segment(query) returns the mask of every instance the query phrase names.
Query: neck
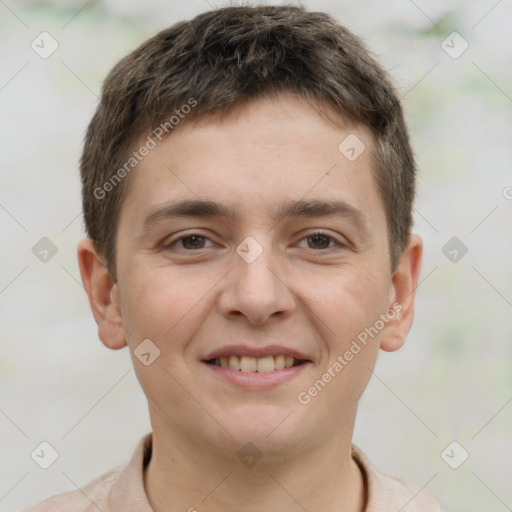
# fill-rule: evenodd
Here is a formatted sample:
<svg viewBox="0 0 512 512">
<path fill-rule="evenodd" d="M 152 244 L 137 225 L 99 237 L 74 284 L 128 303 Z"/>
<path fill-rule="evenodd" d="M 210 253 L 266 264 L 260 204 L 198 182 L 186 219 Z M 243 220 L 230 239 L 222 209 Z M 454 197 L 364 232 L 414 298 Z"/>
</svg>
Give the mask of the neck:
<svg viewBox="0 0 512 512">
<path fill-rule="evenodd" d="M 351 456 L 351 440 L 352 430 L 330 440 L 322 441 L 308 447 L 287 450 L 285 455 L 264 455 L 251 467 L 247 467 L 235 457 L 220 453 L 210 445 L 201 443 L 196 439 L 177 438 L 169 434 L 169 429 L 161 430 L 153 426 L 152 456 L 144 475 L 144 484 L 149 502 L 155 512 L 175 512 L 207 510 L 211 512 L 278 510 L 282 512 L 296 512 L 302 510 L 312 510 L 355 512 L 364 512 L 366 500 L 364 479 L 360 469 Z"/>
</svg>

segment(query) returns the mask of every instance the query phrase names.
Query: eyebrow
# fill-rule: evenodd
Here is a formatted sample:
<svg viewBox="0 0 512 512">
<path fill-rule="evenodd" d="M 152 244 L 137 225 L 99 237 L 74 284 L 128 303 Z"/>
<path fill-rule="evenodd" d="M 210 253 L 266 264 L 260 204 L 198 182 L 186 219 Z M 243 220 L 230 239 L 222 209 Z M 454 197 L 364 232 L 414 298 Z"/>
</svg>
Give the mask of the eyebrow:
<svg viewBox="0 0 512 512">
<path fill-rule="evenodd" d="M 287 218 L 303 217 L 308 218 L 336 215 L 348 218 L 353 221 L 361 230 L 368 231 L 368 225 L 367 214 L 342 200 L 327 200 L 313 199 L 310 200 L 287 201 L 277 206 L 272 213 L 275 221 L 279 222 Z M 233 206 L 221 204 L 210 200 L 182 200 L 161 206 L 152 211 L 144 218 L 143 226 L 145 230 L 162 221 L 169 219 L 186 217 L 201 218 L 220 218 L 231 220 L 237 218 L 236 210 Z"/>
</svg>

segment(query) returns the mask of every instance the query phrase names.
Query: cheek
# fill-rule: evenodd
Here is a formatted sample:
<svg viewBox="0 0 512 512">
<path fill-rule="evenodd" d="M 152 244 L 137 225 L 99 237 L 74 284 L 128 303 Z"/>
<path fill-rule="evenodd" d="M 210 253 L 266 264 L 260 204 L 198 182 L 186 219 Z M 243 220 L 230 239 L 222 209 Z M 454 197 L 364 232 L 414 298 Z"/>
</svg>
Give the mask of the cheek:
<svg viewBox="0 0 512 512">
<path fill-rule="evenodd" d="M 351 267 L 347 265 L 337 270 L 326 267 L 324 279 L 317 271 L 313 274 L 304 273 L 297 277 L 296 282 L 301 284 L 297 287 L 297 295 L 310 309 L 319 328 L 329 342 L 329 352 L 342 350 L 362 331 L 367 327 L 374 324 L 387 305 L 388 292 L 383 274 L 378 272 L 370 267 Z"/>
<path fill-rule="evenodd" d="M 191 268 L 178 270 L 167 267 L 152 267 L 131 273 L 126 282 L 129 292 L 123 308 L 123 317 L 126 321 L 125 326 L 130 332 L 129 336 L 132 349 L 142 340 L 148 338 L 155 342 L 163 354 L 181 349 L 188 339 L 192 338 L 196 329 L 201 323 L 201 319 L 206 313 L 209 306 L 209 298 L 208 291 L 212 289 L 218 278 L 210 273 L 199 273 Z"/>
<path fill-rule="evenodd" d="M 370 379 L 377 358 L 379 345 L 379 334 L 372 337 L 364 330 L 374 325 L 382 311 L 384 293 L 371 280 L 363 278 L 359 277 L 347 279 L 346 275 L 330 280 L 328 284 L 314 294 L 314 299 L 305 303 L 311 307 L 313 322 L 318 333 L 324 354 L 308 387 L 299 391 L 298 399 L 301 404 L 311 404 L 314 411 L 317 407 L 319 416 L 327 407 L 331 412 L 333 422 L 351 407 L 356 407 L 359 400 Z"/>
<path fill-rule="evenodd" d="M 122 305 L 123 323 L 127 332 L 127 340 L 136 374 L 142 388 L 154 405 L 165 404 L 170 400 L 184 408 L 191 407 L 179 383 L 187 379 L 188 372 L 187 347 L 202 324 L 208 311 L 212 307 L 207 293 L 218 279 L 201 275 L 188 269 L 179 273 L 161 268 L 153 267 L 139 273 L 132 272 L 125 282 L 125 287 L 129 292 L 125 293 Z M 159 355 L 147 365 L 138 357 L 146 352 Z M 150 340 L 154 345 L 148 344 L 146 340 Z"/>
<path fill-rule="evenodd" d="M 323 337 L 328 355 L 318 370 L 318 379 L 334 383 L 328 385 L 329 390 L 323 395 L 326 404 L 341 403 L 357 403 L 369 380 L 377 358 L 381 332 L 373 328 L 383 312 L 387 309 L 387 293 L 386 282 L 382 274 L 367 268 L 365 272 L 359 267 L 352 272 L 340 272 L 338 277 L 333 276 L 324 288 L 323 298 L 317 295 L 315 299 L 315 314 L 322 319 L 324 325 L 322 329 Z"/>
</svg>

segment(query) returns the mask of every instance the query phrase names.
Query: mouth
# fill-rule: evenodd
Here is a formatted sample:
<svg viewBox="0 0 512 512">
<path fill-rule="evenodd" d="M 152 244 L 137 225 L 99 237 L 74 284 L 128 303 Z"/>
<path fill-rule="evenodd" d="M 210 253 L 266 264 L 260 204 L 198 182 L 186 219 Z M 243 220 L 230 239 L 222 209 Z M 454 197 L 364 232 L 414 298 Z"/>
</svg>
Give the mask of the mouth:
<svg viewBox="0 0 512 512">
<path fill-rule="evenodd" d="M 294 348 L 277 345 L 256 346 L 242 345 L 229 345 L 209 352 L 201 361 L 208 370 L 208 378 L 218 379 L 230 385 L 247 390 L 267 390 L 288 382 L 292 382 L 314 365 L 313 359 L 308 354 L 300 352 Z"/>
<path fill-rule="evenodd" d="M 270 355 L 258 358 L 249 356 L 229 355 L 203 361 L 210 365 L 248 373 L 268 373 L 294 367 L 303 365 L 310 361 L 296 358 L 290 355 L 278 354 L 280 355 Z"/>
</svg>

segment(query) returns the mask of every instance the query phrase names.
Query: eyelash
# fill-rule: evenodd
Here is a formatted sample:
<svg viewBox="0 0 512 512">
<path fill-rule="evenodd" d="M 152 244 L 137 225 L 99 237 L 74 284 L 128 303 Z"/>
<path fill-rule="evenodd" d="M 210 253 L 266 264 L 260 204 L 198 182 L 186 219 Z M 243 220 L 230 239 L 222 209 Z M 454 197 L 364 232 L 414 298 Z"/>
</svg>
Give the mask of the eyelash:
<svg viewBox="0 0 512 512">
<path fill-rule="evenodd" d="M 348 246 L 344 243 L 343 243 L 336 237 L 329 233 L 322 230 L 318 230 L 307 234 L 300 239 L 300 241 L 319 235 L 325 236 L 327 238 L 333 241 L 339 248 L 344 248 Z M 175 250 L 174 246 L 184 239 L 196 236 L 200 237 L 206 240 L 209 240 L 209 238 L 197 232 L 192 232 L 185 234 L 165 245 L 163 248 L 170 251 Z M 202 248 L 196 249 L 191 249 L 179 248 L 186 252 L 199 252 Z M 316 252 L 326 251 L 330 251 L 334 249 L 334 247 L 329 247 L 329 248 L 314 250 Z"/>
</svg>

